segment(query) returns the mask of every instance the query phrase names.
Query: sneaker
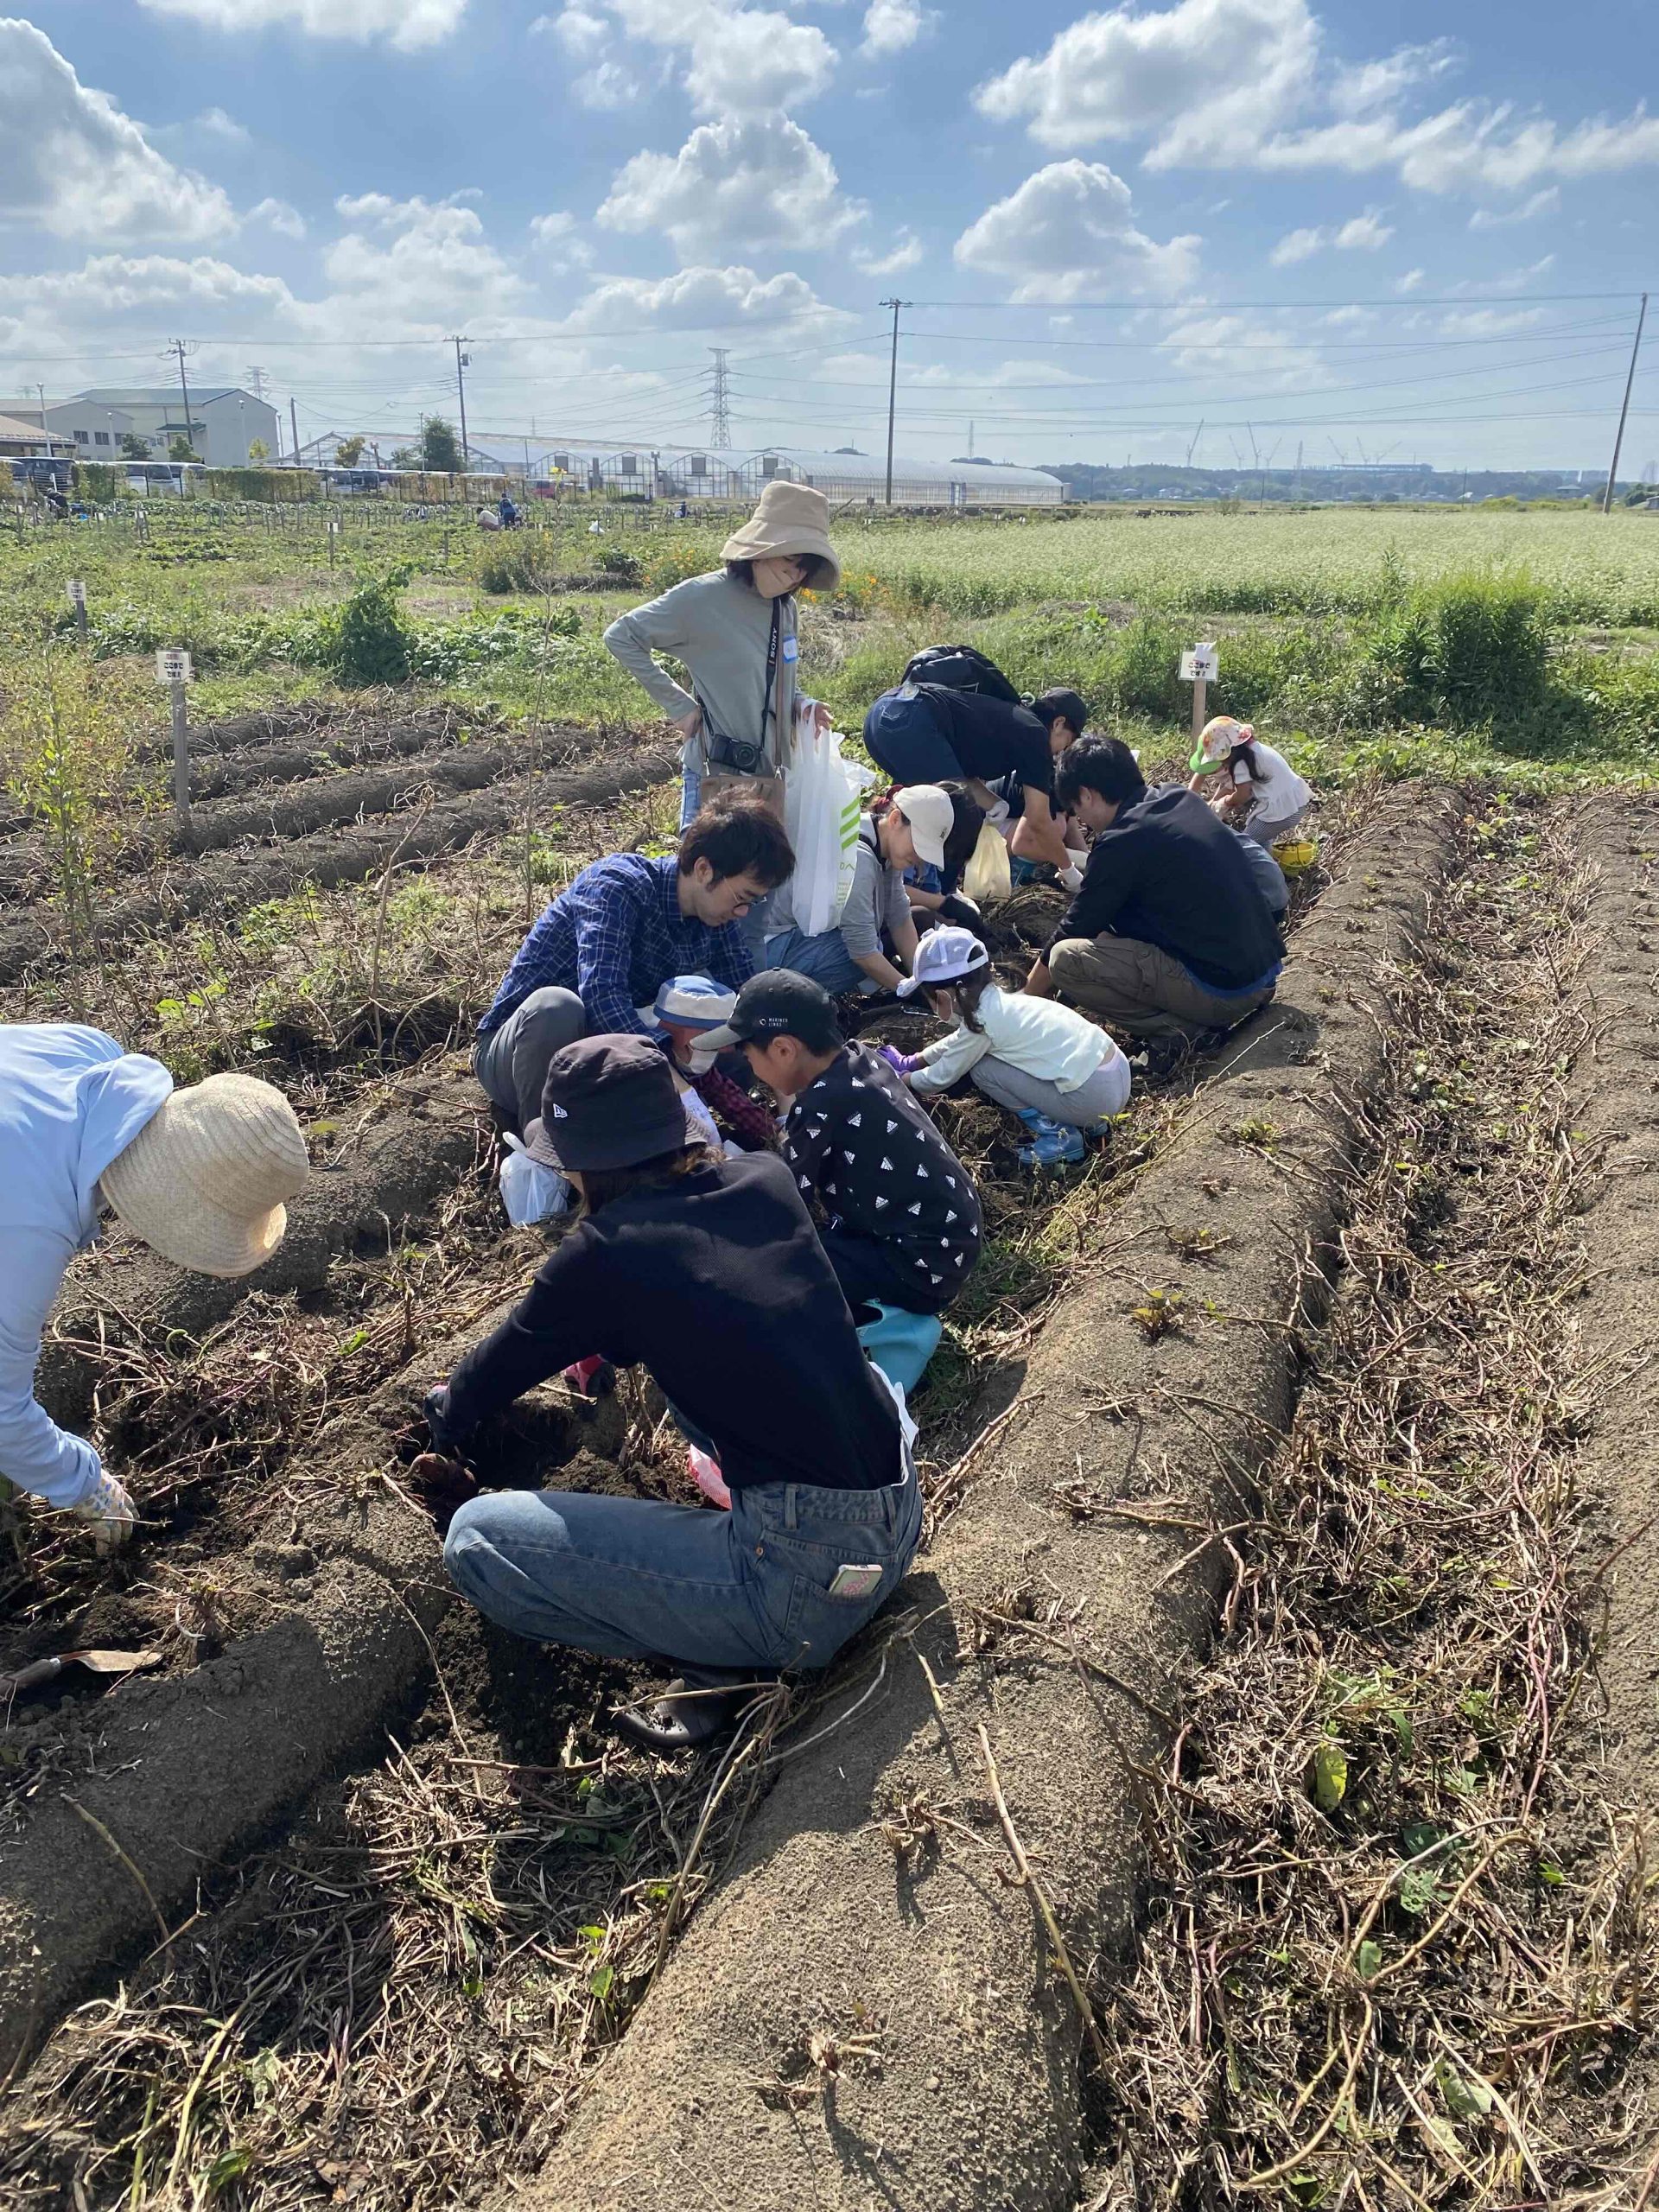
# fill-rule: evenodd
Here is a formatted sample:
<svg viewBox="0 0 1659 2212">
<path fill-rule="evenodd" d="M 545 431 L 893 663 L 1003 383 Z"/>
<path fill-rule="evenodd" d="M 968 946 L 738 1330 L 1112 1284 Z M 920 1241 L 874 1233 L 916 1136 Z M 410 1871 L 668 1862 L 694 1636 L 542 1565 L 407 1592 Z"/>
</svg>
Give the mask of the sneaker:
<svg viewBox="0 0 1659 2212">
<path fill-rule="evenodd" d="M 1081 1162 L 1086 1155 L 1083 1133 L 1075 1127 L 1063 1124 L 1026 1109 L 1019 1116 L 1033 1133 L 1033 1141 L 1018 1151 L 1019 1164 L 1028 1168 L 1043 1168 Z"/>
</svg>

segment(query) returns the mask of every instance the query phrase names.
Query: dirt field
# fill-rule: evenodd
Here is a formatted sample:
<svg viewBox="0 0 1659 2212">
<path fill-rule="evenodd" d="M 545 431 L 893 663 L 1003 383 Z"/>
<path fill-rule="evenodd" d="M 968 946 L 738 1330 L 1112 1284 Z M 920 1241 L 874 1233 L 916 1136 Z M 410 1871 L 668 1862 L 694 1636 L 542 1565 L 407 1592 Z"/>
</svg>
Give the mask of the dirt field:
<svg viewBox="0 0 1659 2212">
<path fill-rule="evenodd" d="M 1010 1124 L 971 1094 L 940 1116 L 985 1189 L 989 1246 L 920 1399 L 930 1536 L 901 1596 L 816 1690 L 784 1700 L 720 1762 L 670 1766 L 617 1749 L 601 1723 L 634 1686 L 626 1669 L 513 1644 L 448 1601 L 431 1516 L 405 1480 L 421 1392 L 529 1277 L 543 1239 L 505 1229 L 464 1038 L 531 912 L 575 865 L 665 829 L 664 752 L 593 738 L 320 719 L 313 710 L 202 734 L 192 838 L 146 830 L 88 941 L 68 944 L 38 834 L 20 822 L 0 846 L 0 969 L 7 1017 L 98 1019 L 183 1067 L 252 1066 L 287 1088 L 309 1128 L 316 1173 L 276 1260 L 245 1286 L 189 1281 L 118 1238 L 72 1275 L 40 1384 L 59 1417 L 87 1424 L 143 1504 L 143 1539 L 115 1564 L 34 1517 L 5 1520 L 0 1670 L 86 1642 L 154 1649 L 159 1663 L 124 1684 L 19 1698 L 0 1732 L 1 2205 L 437 2208 L 529 2193 L 554 2208 L 1131 2208 L 1222 2204 L 1635 2205 L 1659 2180 L 1639 2032 L 1654 1993 L 1640 1843 L 1654 1796 L 1656 1647 L 1643 1564 L 1656 1492 L 1643 1308 L 1657 1238 L 1641 1202 L 1658 1122 L 1647 958 L 1659 815 L 1642 798 L 1528 802 L 1408 785 L 1326 807 L 1324 874 L 1298 893 L 1291 963 L 1275 1003 L 1187 1077 L 1146 1092 L 1087 1168 L 1034 1185 L 1014 1166 Z M 498 1479 L 683 1495 L 659 1402 L 632 1380 L 596 1405 L 544 1386 L 491 1440 Z M 1055 907 L 1039 892 L 1000 918 L 1011 968 Z"/>
</svg>

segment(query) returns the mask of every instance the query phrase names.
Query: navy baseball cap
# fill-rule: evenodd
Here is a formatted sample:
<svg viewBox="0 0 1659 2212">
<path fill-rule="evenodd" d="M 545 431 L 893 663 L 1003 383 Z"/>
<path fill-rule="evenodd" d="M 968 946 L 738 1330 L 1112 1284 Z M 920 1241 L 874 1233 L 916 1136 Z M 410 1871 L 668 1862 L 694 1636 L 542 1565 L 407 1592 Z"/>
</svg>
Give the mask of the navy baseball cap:
<svg viewBox="0 0 1659 2212">
<path fill-rule="evenodd" d="M 791 1035 L 812 1051 L 826 1052 L 836 1049 L 843 1043 L 833 1001 L 816 980 L 789 969 L 776 969 L 754 976 L 742 987 L 729 1020 L 720 1028 L 703 1033 L 702 1046 L 720 1050 L 752 1042 L 766 1044 L 777 1036 Z"/>
</svg>

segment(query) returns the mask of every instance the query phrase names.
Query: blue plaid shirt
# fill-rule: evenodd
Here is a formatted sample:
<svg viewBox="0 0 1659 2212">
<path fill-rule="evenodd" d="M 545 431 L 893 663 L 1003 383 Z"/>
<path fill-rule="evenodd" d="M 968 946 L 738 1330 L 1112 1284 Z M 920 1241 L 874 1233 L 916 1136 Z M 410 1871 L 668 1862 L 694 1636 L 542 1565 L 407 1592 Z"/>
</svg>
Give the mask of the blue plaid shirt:
<svg viewBox="0 0 1659 2212">
<path fill-rule="evenodd" d="M 753 975 L 754 964 L 739 923 L 714 928 L 681 913 L 677 894 L 677 858 L 621 854 L 590 864 L 545 910 L 520 949 L 478 1028 L 480 1038 L 492 1034 L 537 988 L 561 987 L 575 991 L 584 1003 L 592 1034 L 643 1032 L 636 1008 L 652 1003 L 662 982 L 677 975 L 702 973 L 735 991 Z"/>
</svg>

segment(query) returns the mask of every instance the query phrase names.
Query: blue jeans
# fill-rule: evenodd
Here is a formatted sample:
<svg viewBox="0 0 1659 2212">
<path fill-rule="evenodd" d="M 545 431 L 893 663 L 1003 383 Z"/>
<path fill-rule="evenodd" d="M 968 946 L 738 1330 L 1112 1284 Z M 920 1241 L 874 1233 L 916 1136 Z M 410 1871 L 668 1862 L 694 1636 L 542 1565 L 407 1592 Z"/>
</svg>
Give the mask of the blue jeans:
<svg viewBox="0 0 1659 2212">
<path fill-rule="evenodd" d="M 787 968 L 814 978 L 831 996 L 855 988 L 866 981 L 864 974 L 849 954 L 838 928 L 810 938 L 793 926 L 766 940 L 761 966 L 767 969 Z"/>
<path fill-rule="evenodd" d="M 516 1635 L 627 1660 L 661 1656 L 690 1667 L 820 1669 L 876 1611 L 905 1576 L 922 1531 L 922 1504 L 915 1473 L 906 1459 L 903 1481 L 880 1489 L 848 1491 L 790 1484 L 734 1489 L 731 1512 L 588 1493 L 502 1491 L 474 1497 L 456 1512 L 444 1544 L 444 1564 L 457 1589 L 490 1618 Z M 880 1566 L 879 1584 L 861 1598 L 834 1598 L 828 1588 L 842 1564 Z"/>
</svg>

